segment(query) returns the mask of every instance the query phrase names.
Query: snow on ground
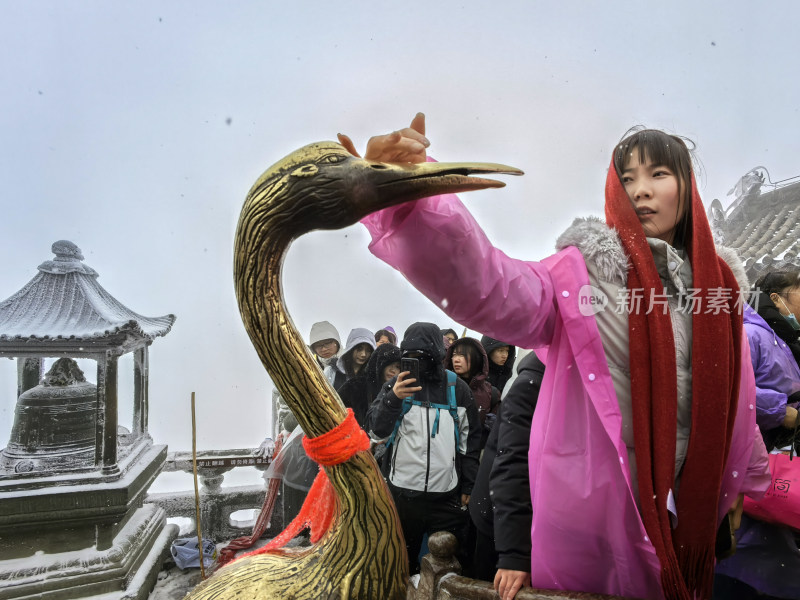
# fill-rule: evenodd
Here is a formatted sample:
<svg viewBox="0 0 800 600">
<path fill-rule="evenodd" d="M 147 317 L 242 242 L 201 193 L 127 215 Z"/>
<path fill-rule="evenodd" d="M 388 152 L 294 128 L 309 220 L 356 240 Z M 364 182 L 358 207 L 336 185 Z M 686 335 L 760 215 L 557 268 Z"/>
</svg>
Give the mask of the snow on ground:
<svg viewBox="0 0 800 600">
<path fill-rule="evenodd" d="M 164 564 L 158 576 L 156 584 L 149 596 L 148 600 L 180 600 L 197 585 L 202 581 L 199 567 L 182 570 L 176 566 L 171 557 Z M 309 544 L 308 538 L 302 536 L 289 542 L 286 547 L 294 547 Z M 262 538 L 252 548 L 240 551 L 238 557 L 266 544 L 272 538 Z M 218 552 L 226 545 L 222 543 L 217 545 Z"/>
<path fill-rule="evenodd" d="M 160 572 L 155 586 L 149 597 L 149 600 L 179 600 L 182 598 L 201 581 L 201 576 L 199 568 L 180 570 L 173 562 L 171 568 L 163 569 Z"/>
</svg>

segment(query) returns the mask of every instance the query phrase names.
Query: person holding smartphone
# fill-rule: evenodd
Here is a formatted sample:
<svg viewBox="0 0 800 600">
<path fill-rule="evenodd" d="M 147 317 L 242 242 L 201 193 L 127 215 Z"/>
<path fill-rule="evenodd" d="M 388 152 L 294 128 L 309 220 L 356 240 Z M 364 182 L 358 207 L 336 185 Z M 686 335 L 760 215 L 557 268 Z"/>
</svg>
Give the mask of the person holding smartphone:
<svg viewBox="0 0 800 600">
<path fill-rule="evenodd" d="M 386 442 L 387 450 L 382 463 L 382 470 L 397 507 L 407 547 L 411 574 L 419 571 L 418 557 L 424 534 L 448 530 L 458 538 L 460 548 L 464 548 L 468 516 L 467 507 L 478 469 L 481 434 L 478 412 L 469 385 L 453 374 L 448 375 L 442 364 L 445 354 L 444 344 L 439 328 L 431 323 L 415 323 L 408 328 L 401 343 L 401 370 L 405 364 L 407 368 L 385 383 L 370 407 L 367 417 L 368 429 L 375 442 Z M 412 370 L 418 371 L 418 377 L 412 377 Z M 463 565 L 467 558 L 459 556 Z"/>
</svg>

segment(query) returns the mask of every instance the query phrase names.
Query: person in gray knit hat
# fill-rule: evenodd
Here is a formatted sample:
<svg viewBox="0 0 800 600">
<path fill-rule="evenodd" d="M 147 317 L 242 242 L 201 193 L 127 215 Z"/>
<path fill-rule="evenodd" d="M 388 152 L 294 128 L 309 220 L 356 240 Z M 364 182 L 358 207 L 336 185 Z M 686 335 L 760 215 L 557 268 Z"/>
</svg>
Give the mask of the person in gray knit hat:
<svg viewBox="0 0 800 600">
<path fill-rule="evenodd" d="M 323 370 L 331 364 L 335 364 L 341 345 L 339 333 L 337 329 L 328 321 L 323 321 L 313 323 L 309 337 L 309 347 L 314 354 L 318 363 Z"/>
</svg>

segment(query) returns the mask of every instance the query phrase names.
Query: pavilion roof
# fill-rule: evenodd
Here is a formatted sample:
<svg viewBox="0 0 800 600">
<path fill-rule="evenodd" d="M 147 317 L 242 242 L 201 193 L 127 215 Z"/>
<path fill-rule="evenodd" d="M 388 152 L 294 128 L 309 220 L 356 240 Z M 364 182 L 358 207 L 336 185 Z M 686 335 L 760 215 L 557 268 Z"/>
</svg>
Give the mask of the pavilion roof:
<svg viewBox="0 0 800 600">
<path fill-rule="evenodd" d="M 176 318 L 173 314 L 157 317 L 145 317 L 128 308 L 116 299 L 99 284 L 97 272 L 82 262 L 84 258 L 79 248 L 70 241 L 57 241 L 52 247 L 55 258 L 41 264 L 35 277 L 15 294 L 0 303 L 0 347 L 5 342 L 45 342 L 49 340 L 100 341 L 123 337 L 150 341 L 169 332 Z"/>
<path fill-rule="evenodd" d="M 760 193 L 760 186 L 741 197 L 725 215 L 714 207 L 720 208 L 716 200 L 709 212 L 714 227 L 723 244 L 736 250 L 744 262 L 748 275 L 753 283 L 761 274 L 769 270 L 800 267 L 800 181 Z"/>
</svg>

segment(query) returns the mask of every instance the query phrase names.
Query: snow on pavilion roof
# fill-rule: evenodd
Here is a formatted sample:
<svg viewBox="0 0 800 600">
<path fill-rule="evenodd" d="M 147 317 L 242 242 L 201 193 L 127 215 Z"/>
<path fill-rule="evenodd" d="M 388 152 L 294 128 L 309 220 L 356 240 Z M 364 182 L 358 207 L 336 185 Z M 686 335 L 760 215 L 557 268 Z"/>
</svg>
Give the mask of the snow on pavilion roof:
<svg viewBox="0 0 800 600">
<path fill-rule="evenodd" d="M 17 293 L 0 303 L 0 341 L 38 341 L 57 339 L 99 341 L 120 334 L 127 334 L 137 338 L 152 340 L 169 332 L 176 318 L 173 314 L 155 318 L 145 317 L 132 311 L 109 294 L 97 281 L 98 273 L 82 262 L 84 257 L 76 245 L 67 241 L 58 241 L 51 246 L 56 259 L 45 262 L 38 267 L 39 273 Z"/>
<path fill-rule="evenodd" d="M 714 201 L 709 211 L 710 220 L 716 236 L 721 243 L 736 250 L 744 262 L 751 283 L 768 271 L 791 268 L 800 268 L 800 183 L 795 183 L 760 193 L 760 182 L 740 196 L 725 215 L 718 200 Z"/>
</svg>

